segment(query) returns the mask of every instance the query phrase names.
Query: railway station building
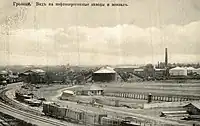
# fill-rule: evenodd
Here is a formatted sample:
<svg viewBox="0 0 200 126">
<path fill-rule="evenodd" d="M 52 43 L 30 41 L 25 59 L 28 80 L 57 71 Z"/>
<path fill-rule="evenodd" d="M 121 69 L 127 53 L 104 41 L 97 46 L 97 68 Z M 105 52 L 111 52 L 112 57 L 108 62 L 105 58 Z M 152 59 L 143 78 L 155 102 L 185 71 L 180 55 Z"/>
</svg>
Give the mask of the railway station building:
<svg viewBox="0 0 200 126">
<path fill-rule="evenodd" d="M 103 95 L 104 90 L 100 87 L 97 85 L 91 84 L 93 85 L 86 85 L 79 91 L 80 93 L 78 94 L 85 95 Z"/>
</svg>

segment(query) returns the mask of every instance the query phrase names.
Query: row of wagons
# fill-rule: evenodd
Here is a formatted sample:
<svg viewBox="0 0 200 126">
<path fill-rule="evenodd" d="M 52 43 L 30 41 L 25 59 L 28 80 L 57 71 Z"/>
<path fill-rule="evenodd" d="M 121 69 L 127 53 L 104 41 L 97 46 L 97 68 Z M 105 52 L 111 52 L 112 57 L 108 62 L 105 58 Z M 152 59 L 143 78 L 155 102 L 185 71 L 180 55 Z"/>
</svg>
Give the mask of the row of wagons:
<svg viewBox="0 0 200 126">
<path fill-rule="evenodd" d="M 80 109 L 69 107 L 62 107 L 59 105 L 52 102 L 43 102 L 43 113 L 48 116 L 53 116 L 51 117 L 62 119 L 71 122 L 75 123 L 79 123 L 84 124 L 90 126 L 141 126 L 138 124 L 136 124 L 128 122 L 124 122 L 124 120 L 122 119 L 118 119 L 110 117 L 105 113 L 101 112 L 96 112 L 88 111 Z"/>
</svg>

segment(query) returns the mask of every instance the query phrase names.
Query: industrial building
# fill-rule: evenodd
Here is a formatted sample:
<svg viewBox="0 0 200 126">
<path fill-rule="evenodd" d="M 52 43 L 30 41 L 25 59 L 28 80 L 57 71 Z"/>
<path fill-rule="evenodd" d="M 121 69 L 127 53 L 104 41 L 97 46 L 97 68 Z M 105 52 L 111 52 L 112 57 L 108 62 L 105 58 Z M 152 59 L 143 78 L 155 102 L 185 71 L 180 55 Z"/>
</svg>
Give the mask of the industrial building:
<svg viewBox="0 0 200 126">
<path fill-rule="evenodd" d="M 23 81 L 34 84 L 41 83 L 45 83 L 46 77 L 46 72 L 44 70 L 40 69 L 34 69 L 26 71 L 25 72 L 20 74 L 20 75 L 23 79 Z"/>
<path fill-rule="evenodd" d="M 138 66 L 133 66 L 129 65 L 131 66 L 118 66 L 113 69 L 117 72 L 122 72 L 120 71 L 127 72 L 132 72 L 130 73 L 134 72 L 134 69 L 138 69 L 140 67 Z"/>
<path fill-rule="evenodd" d="M 176 67 L 169 70 L 170 77 L 171 76 L 187 76 L 187 69 L 185 68 L 180 67 Z"/>
<path fill-rule="evenodd" d="M 107 82 L 116 81 L 117 79 L 117 73 L 113 68 L 106 66 L 108 67 L 103 67 L 95 72 L 94 72 L 92 76 L 92 80 L 95 82 Z"/>
</svg>

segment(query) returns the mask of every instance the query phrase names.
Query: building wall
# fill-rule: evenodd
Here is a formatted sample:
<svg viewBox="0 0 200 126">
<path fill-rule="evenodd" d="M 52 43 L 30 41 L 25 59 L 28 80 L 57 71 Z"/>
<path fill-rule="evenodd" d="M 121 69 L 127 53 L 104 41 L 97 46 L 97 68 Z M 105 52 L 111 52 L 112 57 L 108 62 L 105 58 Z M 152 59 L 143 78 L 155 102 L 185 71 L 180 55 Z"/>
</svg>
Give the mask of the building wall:
<svg viewBox="0 0 200 126">
<path fill-rule="evenodd" d="M 101 90 L 92 90 L 94 91 L 89 90 L 87 91 L 82 91 L 82 93 L 80 94 L 85 95 L 89 95 L 93 94 L 94 95 L 102 95 L 103 93 L 103 91 Z"/>
<path fill-rule="evenodd" d="M 200 115 L 200 110 L 196 108 L 196 107 L 192 105 L 189 105 L 186 107 L 189 114 L 196 115 Z"/>
<path fill-rule="evenodd" d="M 107 82 L 116 81 L 117 79 L 116 73 L 94 73 L 92 77 L 92 79 L 96 82 Z"/>
<path fill-rule="evenodd" d="M 187 76 L 187 70 L 169 70 L 170 75 L 175 76 L 183 76 L 181 75 Z"/>
</svg>

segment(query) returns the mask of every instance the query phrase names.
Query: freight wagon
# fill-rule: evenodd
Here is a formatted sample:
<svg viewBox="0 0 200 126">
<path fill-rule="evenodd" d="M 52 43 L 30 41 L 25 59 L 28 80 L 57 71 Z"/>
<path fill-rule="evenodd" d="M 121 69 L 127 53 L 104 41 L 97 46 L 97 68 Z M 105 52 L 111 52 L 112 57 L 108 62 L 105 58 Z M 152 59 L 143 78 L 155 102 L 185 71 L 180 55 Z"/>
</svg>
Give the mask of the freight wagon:
<svg viewBox="0 0 200 126">
<path fill-rule="evenodd" d="M 56 118 L 65 120 L 71 122 L 76 123 L 80 123 L 89 126 L 140 126 L 135 124 L 128 122 L 124 122 L 123 123 L 124 119 L 114 118 L 108 118 L 106 114 L 102 112 L 98 112 L 88 111 L 71 107 L 62 107 L 52 102 L 44 102 L 43 105 L 43 113 L 46 115 L 51 116 Z"/>
<path fill-rule="evenodd" d="M 101 125 L 106 126 L 120 126 L 122 121 L 124 120 L 117 118 L 103 117 L 101 119 Z"/>
<path fill-rule="evenodd" d="M 84 122 L 84 112 L 78 109 L 74 108 L 69 108 L 69 107 L 65 109 L 65 120 L 68 120 L 75 123 Z"/>
<path fill-rule="evenodd" d="M 95 125 L 101 125 L 101 118 L 103 117 L 107 117 L 107 114 L 99 112 L 100 113 L 90 111 L 86 111 L 85 114 L 85 124 L 94 126 Z"/>
</svg>

